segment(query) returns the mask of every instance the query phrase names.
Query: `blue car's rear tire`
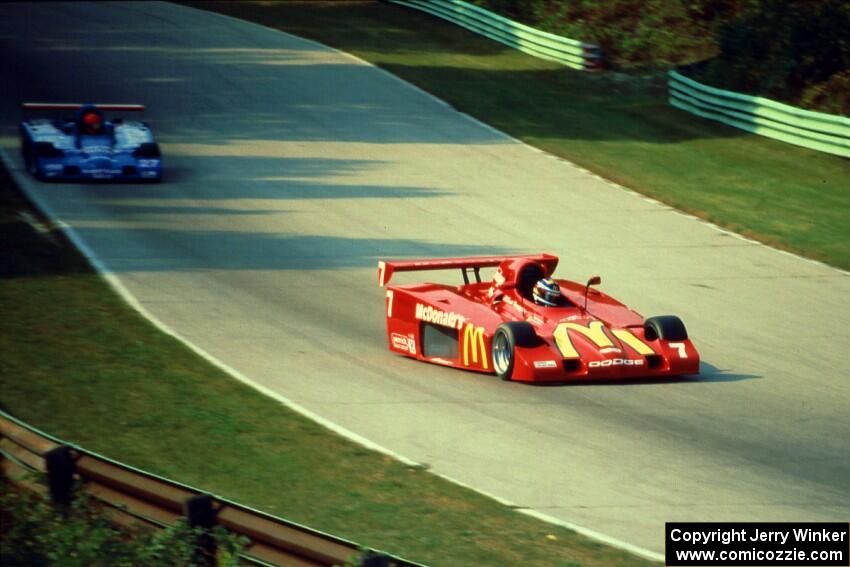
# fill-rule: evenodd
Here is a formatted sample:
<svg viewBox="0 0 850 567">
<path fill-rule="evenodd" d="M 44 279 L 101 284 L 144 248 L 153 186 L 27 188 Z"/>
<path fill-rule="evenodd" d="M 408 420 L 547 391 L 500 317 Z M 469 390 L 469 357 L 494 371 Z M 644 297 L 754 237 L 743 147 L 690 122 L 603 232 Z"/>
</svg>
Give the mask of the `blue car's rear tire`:
<svg viewBox="0 0 850 567">
<path fill-rule="evenodd" d="M 32 145 L 26 141 L 22 139 L 21 146 L 21 154 L 26 168 L 31 174 L 34 160 Z"/>
<path fill-rule="evenodd" d="M 29 157 L 25 158 L 25 162 L 27 170 L 35 179 L 39 180 L 43 180 L 46 178 L 42 174 L 38 167 L 38 163 L 37 158 L 30 153 Z"/>
</svg>

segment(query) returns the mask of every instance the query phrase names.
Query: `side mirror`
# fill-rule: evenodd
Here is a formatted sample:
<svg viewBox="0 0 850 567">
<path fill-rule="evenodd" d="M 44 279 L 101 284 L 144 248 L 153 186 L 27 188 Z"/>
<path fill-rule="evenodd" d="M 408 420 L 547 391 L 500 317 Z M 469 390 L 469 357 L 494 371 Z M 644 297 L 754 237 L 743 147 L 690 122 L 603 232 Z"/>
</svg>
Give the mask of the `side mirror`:
<svg viewBox="0 0 850 567">
<path fill-rule="evenodd" d="M 583 310 L 586 311 L 587 301 L 588 294 L 590 286 L 597 285 L 601 284 L 601 276 L 593 276 L 589 278 L 586 284 L 584 298 L 584 305 Z"/>
</svg>

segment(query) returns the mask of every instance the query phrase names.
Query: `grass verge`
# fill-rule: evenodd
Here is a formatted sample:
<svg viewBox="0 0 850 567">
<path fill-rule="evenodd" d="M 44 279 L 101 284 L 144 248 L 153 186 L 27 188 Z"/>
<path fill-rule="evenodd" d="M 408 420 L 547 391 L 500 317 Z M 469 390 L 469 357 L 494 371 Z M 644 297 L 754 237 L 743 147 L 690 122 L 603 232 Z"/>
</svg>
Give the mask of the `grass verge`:
<svg viewBox="0 0 850 567">
<path fill-rule="evenodd" d="M 607 73 L 597 75 L 574 71 L 517 52 L 438 19 L 394 5 L 375 2 L 187 2 L 188 5 L 228 14 L 321 42 L 363 58 L 436 95 L 457 108 L 521 140 L 569 160 L 625 186 L 750 237 L 850 270 L 850 161 L 746 133 L 684 113 L 667 105 L 664 75 L 631 76 Z"/>
<path fill-rule="evenodd" d="M 523 515 L 474 492 L 449 483 L 417 467 L 409 467 L 347 441 L 238 382 L 203 361 L 176 340 L 160 332 L 123 303 L 60 234 L 48 227 L 35 228 L 21 213 L 35 214 L 15 190 L 0 166 L 0 358 L 0 405 L 7 411 L 55 435 L 111 457 L 289 519 L 377 548 L 433 565 L 617 566 L 637 566 L 653 564 Z"/>
</svg>

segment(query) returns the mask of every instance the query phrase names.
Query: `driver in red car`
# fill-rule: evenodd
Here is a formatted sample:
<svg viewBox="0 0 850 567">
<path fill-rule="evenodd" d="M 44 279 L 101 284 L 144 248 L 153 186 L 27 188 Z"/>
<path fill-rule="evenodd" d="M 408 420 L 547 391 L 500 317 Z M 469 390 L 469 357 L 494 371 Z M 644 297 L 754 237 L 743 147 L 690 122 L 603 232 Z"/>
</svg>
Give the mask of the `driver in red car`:
<svg viewBox="0 0 850 567">
<path fill-rule="evenodd" d="M 555 280 L 551 278 L 541 278 L 535 285 L 532 292 L 533 301 L 538 305 L 546 307 L 555 307 L 562 303 L 563 297 L 559 286 Z"/>
</svg>

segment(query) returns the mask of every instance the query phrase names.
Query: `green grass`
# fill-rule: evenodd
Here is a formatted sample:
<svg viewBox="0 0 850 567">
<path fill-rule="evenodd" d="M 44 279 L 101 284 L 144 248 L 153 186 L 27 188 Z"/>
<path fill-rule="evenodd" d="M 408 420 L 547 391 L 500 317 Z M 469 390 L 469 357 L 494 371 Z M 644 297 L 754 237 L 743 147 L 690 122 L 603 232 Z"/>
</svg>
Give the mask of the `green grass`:
<svg viewBox="0 0 850 567">
<path fill-rule="evenodd" d="M 591 74 L 571 70 L 521 54 L 430 16 L 389 4 L 372 2 L 250 2 L 228 3 L 192 2 L 188 4 L 233 15 L 318 41 L 359 56 L 427 90 L 461 110 L 528 143 L 565 158 L 618 183 L 763 242 L 850 270 L 850 161 L 756 136 L 690 115 L 667 105 L 664 75 Z"/>
<path fill-rule="evenodd" d="M 211 367 L 175 340 L 155 329 L 121 301 L 56 232 L 37 233 L 17 212 L 28 209 L 0 169 L 0 361 L 0 403 L 3 409 L 50 433 L 122 461 L 353 541 L 434 565 L 637 566 L 652 564 L 578 536 L 573 532 L 532 519 L 483 496 L 443 480 L 417 467 L 410 467 L 347 441 Z"/>
</svg>

